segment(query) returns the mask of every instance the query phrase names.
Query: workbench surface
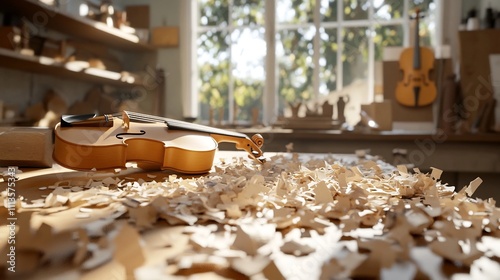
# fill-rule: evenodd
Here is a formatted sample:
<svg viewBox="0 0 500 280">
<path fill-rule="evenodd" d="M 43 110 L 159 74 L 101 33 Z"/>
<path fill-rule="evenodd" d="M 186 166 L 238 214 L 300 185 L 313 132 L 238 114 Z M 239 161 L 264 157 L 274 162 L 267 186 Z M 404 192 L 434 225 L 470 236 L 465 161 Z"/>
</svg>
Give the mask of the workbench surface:
<svg viewBox="0 0 500 280">
<path fill-rule="evenodd" d="M 429 175 L 401 166 L 395 167 L 380 161 L 376 157 L 332 154 L 266 153 L 267 161 L 263 164 L 252 161 L 243 153 L 218 151 L 212 172 L 197 176 L 176 174 L 169 171 L 144 170 L 134 167 L 106 172 L 89 172 L 73 171 L 56 165 L 52 168 L 33 170 L 16 170 L 17 182 L 9 185 L 12 175 L 7 168 L 0 186 L 5 206 L 0 208 L 1 267 L 6 276 L 27 279 L 322 279 L 349 278 L 412 279 L 493 279 L 500 274 L 500 210 L 493 200 L 474 199 L 474 192 L 481 180 L 475 180 L 465 187 L 456 189 L 440 181 L 441 171 L 435 168 Z"/>
</svg>

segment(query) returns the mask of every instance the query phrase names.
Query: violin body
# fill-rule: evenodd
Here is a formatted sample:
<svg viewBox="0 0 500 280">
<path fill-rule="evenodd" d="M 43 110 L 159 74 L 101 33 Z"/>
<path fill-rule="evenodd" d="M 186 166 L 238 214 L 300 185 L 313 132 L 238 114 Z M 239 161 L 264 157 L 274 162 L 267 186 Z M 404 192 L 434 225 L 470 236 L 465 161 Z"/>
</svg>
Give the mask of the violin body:
<svg viewBox="0 0 500 280">
<path fill-rule="evenodd" d="M 55 138 L 53 158 L 56 162 L 65 167 L 80 170 L 98 170 L 118 168 L 124 168 L 127 162 L 137 162 L 138 166 L 148 169 L 172 170 L 177 172 L 191 174 L 199 174 L 208 172 L 212 167 L 214 158 L 219 142 L 235 142 L 237 148 L 250 151 L 255 157 L 263 155 L 259 148 L 263 140 L 258 145 L 244 135 L 231 132 L 220 134 L 222 130 L 214 129 L 214 133 L 193 130 L 172 128 L 160 121 L 142 122 L 113 118 L 112 123 L 106 126 L 88 124 L 77 126 L 64 127 L 62 122 L 55 126 Z M 200 126 L 210 131 L 210 127 Z M 188 126 L 192 124 L 181 122 Z"/>
<path fill-rule="evenodd" d="M 403 79 L 397 85 L 395 95 L 397 101 L 404 106 L 415 107 L 427 106 L 433 103 L 437 96 L 436 84 L 430 79 L 429 75 L 434 66 L 434 55 L 431 49 L 425 47 L 421 47 L 419 41 L 419 25 L 418 20 L 419 16 L 419 12 L 417 9 L 416 22 L 415 43 L 414 47 L 407 48 L 400 54 L 399 66 L 403 73 Z"/>
<path fill-rule="evenodd" d="M 420 57 L 420 68 L 414 70 L 413 63 L 413 58 L 415 55 L 415 48 L 408 48 L 403 51 L 400 57 L 400 68 L 404 73 L 402 81 L 398 82 L 396 89 L 396 98 L 399 103 L 403 105 L 413 107 L 426 106 L 432 104 L 435 100 L 437 96 L 437 91 L 435 83 L 429 79 L 429 72 L 434 68 L 434 56 L 431 49 L 424 47 L 419 47 Z"/>
</svg>

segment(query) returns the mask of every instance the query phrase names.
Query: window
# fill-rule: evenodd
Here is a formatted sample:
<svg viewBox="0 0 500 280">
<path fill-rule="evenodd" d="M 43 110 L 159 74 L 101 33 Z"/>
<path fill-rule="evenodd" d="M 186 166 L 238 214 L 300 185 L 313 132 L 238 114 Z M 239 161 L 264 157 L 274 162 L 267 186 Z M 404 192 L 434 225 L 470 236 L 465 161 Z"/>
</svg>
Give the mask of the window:
<svg viewBox="0 0 500 280">
<path fill-rule="evenodd" d="M 435 30 L 436 4 L 432 0 L 224 0 L 195 0 L 197 4 L 197 56 L 199 100 L 199 120 L 219 120 L 225 123 L 249 123 L 257 119 L 261 122 L 272 123 L 280 116 L 287 115 L 289 104 L 299 101 L 310 102 L 309 107 L 326 100 L 334 104 L 340 95 L 348 95 L 350 99 L 347 115 L 348 120 L 352 125 L 359 119 L 359 104 L 371 102 L 381 87 L 380 69 L 384 46 L 408 46 L 410 39 L 410 13 L 418 6 L 427 16 L 421 21 L 420 32 L 422 45 L 431 45 Z"/>
</svg>

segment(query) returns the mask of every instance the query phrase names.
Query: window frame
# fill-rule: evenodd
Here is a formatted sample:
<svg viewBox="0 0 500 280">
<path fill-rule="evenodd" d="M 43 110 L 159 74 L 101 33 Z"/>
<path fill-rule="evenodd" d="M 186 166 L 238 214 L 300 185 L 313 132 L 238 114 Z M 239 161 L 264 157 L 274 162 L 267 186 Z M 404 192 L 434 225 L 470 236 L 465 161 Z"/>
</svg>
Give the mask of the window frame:
<svg viewBox="0 0 500 280">
<path fill-rule="evenodd" d="M 265 20 L 264 24 L 266 45 L 265 69 L 266 75 L 262 100 L 263 105 L 262 124 L 272 125 L 278 119 L 278 95 L 276 45 L 275 34 L 280 30 L 291 28 L 309 27 L 313 25 L 316 30 L 313 40 L 313 46 L 314 52 L 313 57 L 314 73 L 313 86 L 315 99 L 320 96 L 320 84 L 319 80 L 320 72 L 319 61 L 321 57 L 320 50 L 320 28 L 337 28 L 337 43 L 339 47 L 337 51 L 337 57 L 341 57 L 343 49 L 342 32 L 344 28 L 355 27 L 367 27 L 372 34 L 376 25 L 402 25 L 404 34 L 403 47 L 408 47 L 410 40 L 410 23 L 409 14 L 410 0 L 402 0 L 404 4 L 403 17 L 398 19 L 380 20 L 374 19 L 374 11 L 373 0 L 369 0 L 368 19 L 360 20 L 343 20 L 343 0 L 337 0 L 337 22 L 320 22 L 320 5 L 315 5 L 313 22 L 300 24 L 280 24 L 276 22 L 276 14 L 277 0 L 265 0 Z M 183 82 L 185 90 L 184 105 L 184 117 L 197 118 L 199 110 L 198 94 L 199 76 L 197 64 L 197 36 L 201 31 L 212 30 L 219 30 L 219 27 L 199 27 L 198 0 L 191 0 L 183 6 L 187 16 L 184 20 L 190 31 L 190 35 L 185 42 L 189 47 L 185 56 L 188 62 L 183 71 L 186 75 Z M 375 45 L 371 35 L 368 42 L 368 71 L 367 75 L 369 92 L 367 102 L 374 101 L 375 79 Z M 434 0 L 436 7 L 436 26 L 433 40 L 437 46 L 442 46 L 444 18 L 443 0 Z M 228 120 L 233 121 L 234 104 L 233 85 L 230 81 L 228 99 Z M 343 72 L 341 59 L 337 59 L 337 80 L 342 81 Z M 335 90 L 342 90 L 343 86 L 340 81 Z M 242 27 L 234 27 L 230 21 L 229 26 L 223 29 L 238 28 Z M 229 4 L 229 13 L 231 12 L 232 0 Z M 229 79 L 232 81 L 232 74 Z"/>
</svg>

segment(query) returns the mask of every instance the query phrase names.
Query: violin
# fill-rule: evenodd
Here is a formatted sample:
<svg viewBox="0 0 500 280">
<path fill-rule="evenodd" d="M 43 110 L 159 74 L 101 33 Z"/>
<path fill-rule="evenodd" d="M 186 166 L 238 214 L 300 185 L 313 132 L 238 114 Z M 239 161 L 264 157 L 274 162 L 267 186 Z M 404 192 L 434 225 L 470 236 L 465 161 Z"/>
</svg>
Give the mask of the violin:
<svg viewBox="0 0 500 280">
<path fill-rule="evenodd" d="M 245 134 L 146 114 L 123 111 L 120 118 L 119 114 L 98 116 L 94 114 L 78 115 L 66 115 L 61 117 L 61 121 L 55 126 L 55 134 L 53 158 L 59 164 L 70 169 L 81 170 L 101 170 L 125 167 L 127 162 L 136 162 L 139 167 L 149 169 L 171 170 L 177 172 L 189 174 L 200 174 L 208 172 L 212 168 L 214 156 L 220 142 L 234 143 L 237 149 L 248 151 L 249 157 L 260 162 L 264 162 L 262 147 L 264 142 L 262 135 L 256 134 L 249 138 Z"/>
<path fill-rule="evenodd" d="M 395 96 L 397 101 L 404 106 L 415 107 L 420 107 L 432 104 L 436 98 L 436 86 L 434 82 L 429 79 L 429 72 L 434 68 L 434 56 L 432 50 L 428 48 L 420 46 L 419 37 L 419 23 L 420 11 L 417 9 L 415 18 L 416 22 L 416 27 L 414 47 L 404 49 L 400 56 L 399 64 L 400 68 L 403 72 L 403 80 L 398 83 Z"/>
</svg>

